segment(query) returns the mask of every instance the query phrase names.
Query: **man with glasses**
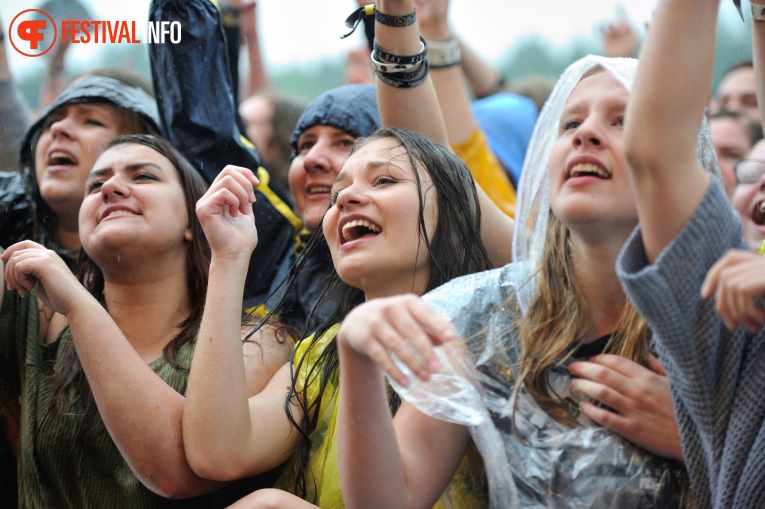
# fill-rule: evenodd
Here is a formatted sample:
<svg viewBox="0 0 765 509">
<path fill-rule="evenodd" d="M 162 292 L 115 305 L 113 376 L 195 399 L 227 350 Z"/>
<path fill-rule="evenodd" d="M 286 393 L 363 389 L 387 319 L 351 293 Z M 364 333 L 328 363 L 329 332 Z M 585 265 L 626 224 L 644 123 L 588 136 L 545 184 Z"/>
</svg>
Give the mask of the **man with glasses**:
<svg viewBox="0 0 765 509">
<path fill-rule="evenodd" d="M 746 159 L 741 160 L 734 165 L 734 173 L 737 184 L 732 200 L 733 205 L 742 219 L 744 236 L 749 248 L 754 251 L 758 251 L 765 238 L 765 141 L 760 141 L 754 147 Z"/>
</svg>

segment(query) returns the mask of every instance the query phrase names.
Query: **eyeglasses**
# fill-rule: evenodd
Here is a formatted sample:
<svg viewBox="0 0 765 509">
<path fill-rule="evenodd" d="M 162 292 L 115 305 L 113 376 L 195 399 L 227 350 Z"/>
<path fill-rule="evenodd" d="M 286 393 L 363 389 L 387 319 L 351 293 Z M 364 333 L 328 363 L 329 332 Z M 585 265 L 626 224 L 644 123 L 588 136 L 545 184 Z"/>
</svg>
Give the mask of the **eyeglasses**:
<svg viewBox="0 0 765 509">
<path fill-rule="evenodd" d="M 765 160 L 749 159 L 744 159 L 734 163 L 734 173 L 737 184 L 754 184 L 759 183 L 762 178 L 765 174 Z"/>
</svg>

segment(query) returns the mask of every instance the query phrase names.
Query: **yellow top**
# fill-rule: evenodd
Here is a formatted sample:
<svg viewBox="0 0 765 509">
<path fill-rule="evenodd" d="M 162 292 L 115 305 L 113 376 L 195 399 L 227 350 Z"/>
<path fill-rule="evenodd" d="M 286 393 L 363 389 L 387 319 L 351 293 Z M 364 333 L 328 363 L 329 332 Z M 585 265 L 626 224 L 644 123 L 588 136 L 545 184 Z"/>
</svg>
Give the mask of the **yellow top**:
<svg viewBox="0 0 765 509">
<path fill-rule="evenodd" d="M 484 134 L 480 129 L 476 129 L 472 136 L 463 142 L 452 145 L 453 152 L 464 162 L 471 172 L 476 182 L 499 208 L 511 217 L 515 217 L 516 193 L 513 186 L 496 157 L 490 148 Z"/>
<path fill-rule="evenodd" d="M 316 429 L 310 434 L 311 448 L 306 477 L 307 491 L 306 499 L 312 502 L 322 509 L 344 509 L 341 491 L 337 447 L 337 438 L 339 403 L 339 372 L 336 368 L 327 382 L 319 408 Z M 296 348 L 293 362 L 298 374 L 296 382 L 297 390 L 301 393 L 307 386 L 306 395 L 308 406 L 315 402 L 319 394 L 323 367 L 319 359 L 323 352 L 334 340 L 340 324 L 333 326 L 317 340 L 313 335 L 300 342 Z M 480 457 L 476 463 L 476 457 L 469 452 L 466 456 L 445 495 L 450 501 L 436 504 L 435 508 L 467 507 L 476 508 L 487 507 L 486 498 L 488 492 L 482 475 L 475 475 L 471 472 L 481 472 Z M 293 457 L 287 464 L 283 473 L 276 483 L 276 488 L 294 493 L 295 489 L 294 481 L 298 465 Z"/>
</svg>

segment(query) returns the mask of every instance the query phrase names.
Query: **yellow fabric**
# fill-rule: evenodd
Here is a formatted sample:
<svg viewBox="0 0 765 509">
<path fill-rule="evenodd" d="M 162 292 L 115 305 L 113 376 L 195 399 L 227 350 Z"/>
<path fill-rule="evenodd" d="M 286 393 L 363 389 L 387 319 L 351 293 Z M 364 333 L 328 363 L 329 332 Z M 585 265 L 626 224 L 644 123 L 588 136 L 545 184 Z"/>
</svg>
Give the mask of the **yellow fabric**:
<svg viewBox="0 0 765 509">
<path fill-rule="evenodd" d="M 513 186 L 496 157 L 491 150 L 483 132 L 477 128 L 468 140 L 452 145 L 453 152 L 464 162 L 471 172 L 476 182 L 499 208 L 511 217 L 515 217 L 516 193 Z"/>
<path fill-rule="evenodd" d="M 337 445 L 337 429 L 339 406 L 339 373 L 337 368 L 326 385 L 320 404 L 316 429 L 310 435 L 311 445 L 310 458 L 308 463 L 307 486 L 307 499 L 322 509 L 343 509 L 339 472 Z M 487 490 L 479 458 L 475 452 L 468 451 L 447 491 L 433 509 L 480 508 L 488 507 L 486 502 Z M 315 402 L 320 390 L 322 366 L 318 364 L 320 355 L 334 340 L 339 328 L 339 324 L 332 327 L 317 340 L 313 335 L 298 344 L 293 359 L 294 368 L 298 371 L 296 385 L 300 393 L 307 387 L 306 394 L 307 402 L 309 406 Z M 294 458 L 288 462 L 283 473 L 276 483 L 276 488 L 294 493 L 294 482 L 297 464 Z"/>
<path fill-rule="evenodd" d="M 296 233 L 301 231 L 303 227 L 301 219 L 294 213 L 290 207 L 277 196 L 269 186 L 270 180 L 270 174 L 263 167 L 259 167 L 257 173 L 259 183 L 256 187 L 257 190 L 264 194 L 269 201 L 291 224 L 295 230 Z"/>
<path fill-rule="evenodd" d="M 339 377 L 336 370 L 326 386 L 319 409 L 316 429 L 310 434 L 311 444 L 310 458 L 306 477 L 307 485 L 307 499 L 323 509 L 335 509 L 344 508 L 340 485 L 336 436 L 339 402 Z M 297 370 L 302 360 L 297 376 L 297 388 L 300 393 L 307 387 L 306 396 L 308 405 L 312 404 L 317 398 L 320 386 L 322 366 L 317 364 L 321 354 L 335 338 L 339 325 L 335 325 L 317 340 L 312 336 L 300 342 L 296 348 L 293 361 Z M 294 482 L 297 465 L 294 459 L 289 462 L 275 487 L 294 493 Z"/>
</svg>

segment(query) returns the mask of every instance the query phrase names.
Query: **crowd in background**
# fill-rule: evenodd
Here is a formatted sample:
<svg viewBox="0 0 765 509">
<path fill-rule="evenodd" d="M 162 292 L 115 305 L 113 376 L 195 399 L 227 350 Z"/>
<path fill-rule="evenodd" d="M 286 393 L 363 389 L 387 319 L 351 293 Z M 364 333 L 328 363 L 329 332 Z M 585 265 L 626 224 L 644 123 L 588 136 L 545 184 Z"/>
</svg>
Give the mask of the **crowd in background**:
<svg viewBox="0 0 765 509">
<path fill-rule="evenodd" d="M 30 108 L 10 73 L 5 38 L 0 34 L 0 245 L 5 280 L 0 309 L 0 507 L 456 508 L 461 507 L 757 507 L 765 502 L 764 359 L 759 343 L 765 332 L 765 148 L 762 126 L 765 78 L 765 0 L 752 0 L 752 61 L 725 63 L 728 70 L 713 92 L 711 85 L 719 1 L 659 0 L 643 42 L 626 19 L 601 27 L 604 55 L 581 58 L 555 79 L 539 76 L 509 81 L 470 47 L 470 34 L 456 34 L 449 23 L 449 0 L 385 0 L 349 2 L 345 31 L 363 30 L 369 46 L 348 49 L 346 84 L 305 102 L 274 88 L 265 67 L 258 32 L 257 4 L 240 0 L 151 0 L 149 19 L 193 26 L 180 43 L 150 46 L 151 82 L 124 69 L 98 68 L 66 81 L 67 45 L 55 47 L 37 108 Z M 237 67 L 245 51 L 246 73 Z"/>
</svg>

